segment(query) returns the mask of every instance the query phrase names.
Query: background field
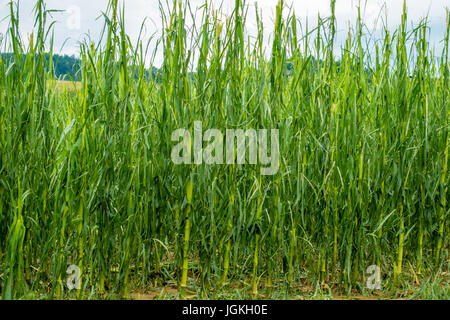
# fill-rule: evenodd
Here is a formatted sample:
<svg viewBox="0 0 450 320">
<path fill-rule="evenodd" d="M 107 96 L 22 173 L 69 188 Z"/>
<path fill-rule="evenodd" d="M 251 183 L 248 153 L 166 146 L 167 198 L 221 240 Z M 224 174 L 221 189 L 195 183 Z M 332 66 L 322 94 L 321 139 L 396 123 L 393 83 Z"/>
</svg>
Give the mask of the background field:
<svg viewBox="0 0 450 320">
<path fill-rule="evenodd" d="M 80 44 L 80 82 L 62 82 L 55 77 L 51 41 L 51 17 L 43 0 L 35 1 L 36 32 L 26 41 L 20 37 L 16 2 L 10 2 L 10 33 L 0 42 L 13 56 L 0 58 L 0 290 L 3 299 L 219 298 L 224 299 L 259 298 L 287 299 L 370 298 L 449 298 L 448 205 L 448 172 L 450 80 L 449 45 L 450 24 L 448 11 L 443 53 L 429 48 L 427 20 L 412 26 L 408 21 L 406 8 L 396 32 L 385 30 L 382 40 L 373 40 L 361 20 L 348 29 L 348 39 L 336 54 L 335 1 L 330 2 L 332 17 L 318 18 L 318 28 L 310 29 L 279 1 L 269 51 L 262 31 L 253 39 L 245 31 L 246 2 L 235 0 L 235 12 L 225 19 L 207 3 L 197 13 L 202 22 L 192 27 L 185 26 L 187 17 L 193 13 L 185 2 L 175 1 L 160 7 L 164 32 L 158 46 L 164 53 L 164 65 L 156 70 L 144 62 L 154 55 L 144 39 L 136 44 L 128 40 L 122 9 L 117 0 L 111 0 L 106 10 L 104 39 Z M 171 160 L 171 132 L 182 127 L 192 130 L 194 121 L 203 121 L 204 128 L 278 129 L 280 133 L 280 169 L 275 176 L 261 176 L 259 165 L 175 165 Z M 80 267 L 81 289 L 69 291 L 66 284 L 68 265 Z M 369 290 L 367 268 L 372 265 L 380 267 L 382 290 Z M 258 18 L 258 31 L 264 28 Z"/>
</svg>

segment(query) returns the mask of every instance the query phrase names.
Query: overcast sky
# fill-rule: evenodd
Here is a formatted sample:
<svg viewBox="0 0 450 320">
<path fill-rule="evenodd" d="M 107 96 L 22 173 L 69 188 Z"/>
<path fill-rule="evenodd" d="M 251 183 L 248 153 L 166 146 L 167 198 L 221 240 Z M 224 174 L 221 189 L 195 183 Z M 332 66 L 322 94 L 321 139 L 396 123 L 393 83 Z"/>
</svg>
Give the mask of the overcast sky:
<svg viewBox="0 0 450 320">
<path fill-rule="evenodd" d="M 104 21 L 101 17 L 101 12 L 106 10 L 107 0 L 46 0 L 47 9 L 65 10 L 63 12 L 53 13 L 53 19 L 57 22 L 54 28 L 55 34 L 55 42 L 54 51 L 69 54 L 78 54 L 78 42 L 90 35 L 91 39 L 97 41 Z M 444 38 L 446 20 L 445 8 L 450 6 L 450 0 L 407 0 L 409 23 L 419 22 L 423 17 L 428 16 L 429 20 L 431 42 L 440 51 L 443 45 L 439 42 Z M 125 0 L 125 6 L 126 24 L 127 32 L 132 39 L 136 40 L 143 21 L 147 18 L 144 39 L 149 39 L 151 35 L 161 30 L 161 19 L 157 0 Z M 381 21 L 376 26 L 375 22 L 381 11 L 383 16 L 387 15 L 390 28 L 395 28 L 400 22 L 403 4 L 403 0 L 361 0 L 364 17 L 367 24 L 377 30 L 382 26 Z M 291 7 L 295 12 L 297 17 L 304 23 L 308 17 L 310 27 L 316 23 L 318 12 L 323 17 L 329 16 L 330 12 L 329 0 L 287 0 L 285 12 Z M 250 0 L 251 5 L 246 27 L 249 34 L 255 33 L 254 2 L 262 10 L 265 29 L 265 38 L 269 37 L 273 28 L 274 12 L 278 0 Z M 344 40 L 348 29 L 348 23 L 354 24 L 357 16 L 356 7 L 360 1 L 354 0 L 336 0 L 336 12 L 338 24 L 338 40 Z M 21 18 L 20 16 L 21 33 L 26 37 L 31 31 L 34 23 L 32 12 L 35 0 L 21 0 L 20 5 Z M 0 33 L 5 33 L 9 22 L 8 16 L 9 12 L 8 6 L 9 0 L 0 0 Z M 229 14 L 232 10 L 235 0 L 213 0 L 212 2 L 217 9 L 222 2 L 222 8 L 225 15 Z M 190 5 L 194 10 L 203 4 L 205 0 L 189 0 Z M 160 64 L 162 58 L 160 53 L 156 58 L 155 65 Z M 435 53 L 439 56 L 439 51 Z"/>
</svg>

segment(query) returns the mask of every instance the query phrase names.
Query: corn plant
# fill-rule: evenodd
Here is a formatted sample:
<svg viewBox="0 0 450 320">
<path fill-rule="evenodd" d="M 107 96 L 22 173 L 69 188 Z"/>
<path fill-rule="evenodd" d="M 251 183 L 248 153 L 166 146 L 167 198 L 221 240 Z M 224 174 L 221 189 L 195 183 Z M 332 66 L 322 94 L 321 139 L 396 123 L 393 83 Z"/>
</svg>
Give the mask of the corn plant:
<svg viewBox="0 0 450 320">
<path fill-rule="evenodd" d="M 399 28 L 392 30 L 385 26 L 380 40 L 370 38 L 358 7 L 357 25 L 349 27 L 345 43 L 337 43 L 335 0 L 330 1 L 331 18 L 318 17 L 314 27 L 280 0 L 275 9 L 275 24 L 270 40 L 266 39 L 260 11 L 256 6 L 257 36 L 249 35 L 245 25 L 250 8 L 245 0 L 235 0 L 234 12 L 227 17 L 208 0 L 196 12 L 186 1 L 160 2 L 162 36 L 133 43 L 126 31 L 124 2 L 110 0 L 103 15 L 105 25 L 98 43 L 87 40 L 80 44 L 80 83 L 72 89 L 58 89 L 54 73 L 53 48 L 51 15 L 43 0 L 35 4 L 35 27 L 28 40 L 20 38 L 18 2 L 9 2 L 9 30 L 0 46 L 13 54 L 7 59 L 0 55 L 0 285 L 2 298 L 130 298 L 134 292 L 175 282 L 182 298 L 196 292 L 204 297 L 220 297 L 220 292 L 237 286 L 254 298 L 273 294 L 283 286 L 294 291 L 303 286 L 330 287 L 340 292 L 355 290 L 370 293 L 365 287 L 366 267 L 376 265 L 382 270 L 387 288 L 393 291 L 435 275 L 438 279 L 448 272 L 449 173 L 448 168 L 450 116 L 449 11 L 443 41 L 443 52 L 437 55 L 429 43 L 429 26 L 427 18 L 411 26 L 405 4 Z M 260 175 L 260 164 L 175 164 L 171 159 L 172 131 L 185 127 L 193 137 L 196 131 L 195 121 L 202 121 L 204 129 L 279 129 L 279 171 L 273 176 Z M 66 287 L 67 267 L 74 264 L 80 268 L 80 289 L 71 291 Z M 152 65 L 158 51 L 165 57 L 161 66 Z M 235 146 L 232 160 L 240 156 Z"/>
</svg>

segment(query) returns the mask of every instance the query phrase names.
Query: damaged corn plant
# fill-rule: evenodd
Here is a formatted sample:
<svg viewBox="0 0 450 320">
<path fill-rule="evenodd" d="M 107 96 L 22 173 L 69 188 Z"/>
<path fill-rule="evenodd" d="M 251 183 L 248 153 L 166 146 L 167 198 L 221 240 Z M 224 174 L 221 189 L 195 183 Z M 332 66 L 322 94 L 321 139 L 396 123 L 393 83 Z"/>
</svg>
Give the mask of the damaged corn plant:
<svg viewBox="0 0 450 320">
<path fill-rule="evenodd" d="M 260 9 L 241 0 L 235 0 L 234 10 L 226 17 L 207 0 L 201 8 L 191 8 L 186 0 L 160 4 L 162 32 L 153 50 L 147 38 L 132 42 L 127 34 L 124 3 L 110 0 L 104 15 L 104 31 L 97 43 L 86 41 L 80 44 L 80 83 L 72 90 L 59 90 L 52 69 L 55 62 L 45 56 L 53 53 L 52 13 L 43 0 L 34 1 L 35 28 L 28 39 L 22 39 L 17 1 L 9 2 L 9 31 L 0 41 L 1 50 L 13 53 L 10 59 L 0 58 L 0 290 L 2 299 L 55 299 L 132 298 L 134 293 L 169 287 L 177 288 L 178 297 L 223 298 L 223 292 L 238 288 L 244 297 L 276 297 L 281 290 L 300 296 L 305 288 L 337 294 L 360 293 L 370 295 L 374 291 L 366 287 L 368 266 L 378 266 L 384 293 L 416 287 L 427 279 L 436 279 L 443 287 L 448 286 L 449 176 L 448 168 L 450 116 L 449 11 L 442 36 L 443 50 L 437 53 L 429 44 L 429 26 L 426 19 L 414 25 L 409 23 L 406 3 L 399 27 L 393 31 L 384 26 L 380 40 L 372 40 L 357 8 L 357 24 L 349 27 L 345 43 L 336 42 L 335 0 L 330 1 L 331 15 L 309 23 L 280 0 L 275 9 L 274 28 L 267 39 Z M 279 171 L 272 176 L 261 175 L 259 165 L 175 165 L 171 159 L 172 132 L 183 127 L 193 132 L 195 121 L 202 121 L 204 128 L 279 129 Z M 79 267 L 78 288 L 69 290 L 67 268 L 72 265 Z M 163 53 L 163 63 L 155 76 L 149 75 L 149 67 L 158 50 Z M 256 15 L 257 35 L 249 35 L 245 24 L 249 13 Z"/>
</svg>

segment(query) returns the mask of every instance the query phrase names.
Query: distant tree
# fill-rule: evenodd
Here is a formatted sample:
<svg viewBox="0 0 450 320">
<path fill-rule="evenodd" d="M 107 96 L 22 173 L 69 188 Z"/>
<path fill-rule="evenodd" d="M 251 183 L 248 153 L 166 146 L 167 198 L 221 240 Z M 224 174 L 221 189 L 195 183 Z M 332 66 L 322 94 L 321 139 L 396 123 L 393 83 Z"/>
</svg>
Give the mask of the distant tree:
<svg viewBox="0 0 450 320">
<path fill-rule="evenodd" d="M 81 60 L 73 55 L 61 55 L 55 54 L 52 58 L 53 65 L 52 68 L 52 72 L 54 77 L 61 80 L 68 80 L 81 81 Z M 144 72 L 144 76 L 147 81 L 151 79 L 156 80 L 159 84 L 162 80 L 162 71 L 156 67 L 152 67 L 150 72 L 147 68 Z M 8 65 L 15 61 L 15 55 L 12 53 L 1 53 L 0 55 L 3 61 Z M 49 57 L 50 57 L 47 53 L 45 56 L 45 63 L 48 72 L 49 68 Z M 130 69 L 136 79 L 139 75 L 138 70 L 134 70 L 134 72 Z M 21 56 L 21 63 L 25 60 L 26 55 Z"/>
<path fill-rule="evenodd" d="M 72 80 L 79 81 L 80 79 L 81 60 L 72 55 L 73 56 L 65 55 L 59 55 L 55 54 L 52 58 L 53 62 L 52 71 L 54 76 L 59 79 L 64 80 Z M 1 58 L 8 64 L 15 62 L 15 57 L 13 53 L 1 53 Z M 49 61 L 50 55 L 44 55 L 45 59 L 45 65 L 49 71 Z M 21 62 L 23 62 L 26 56 L 24 54 L 21 58 Z"/>
</svg>

